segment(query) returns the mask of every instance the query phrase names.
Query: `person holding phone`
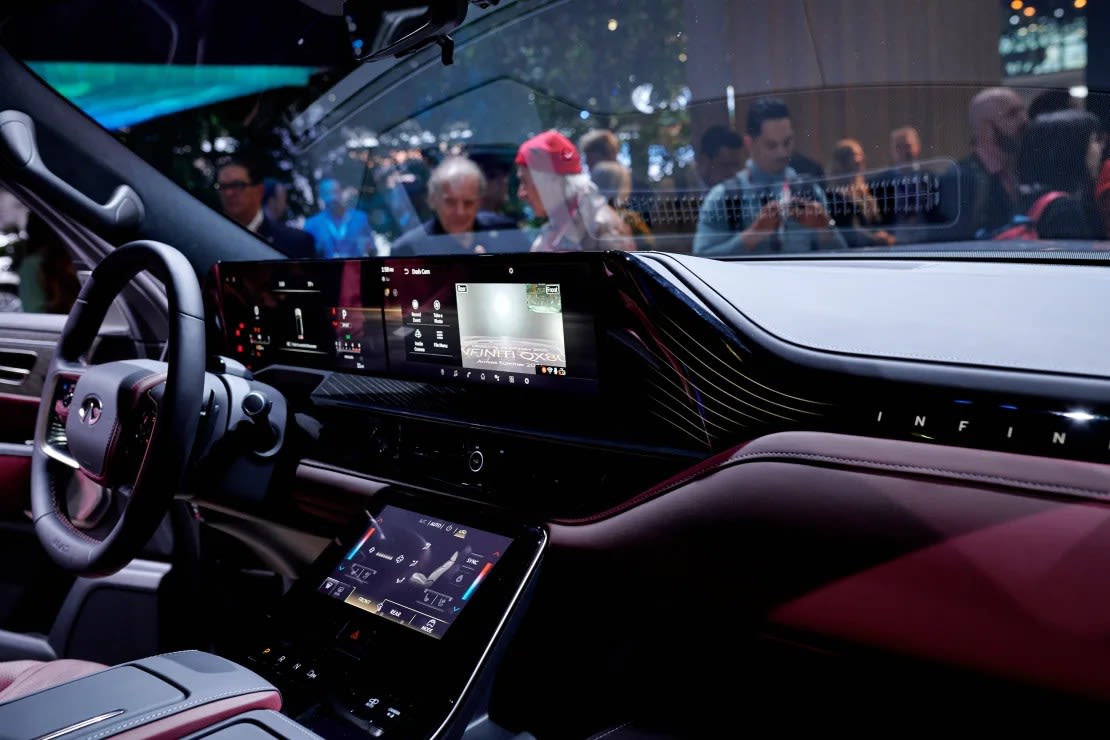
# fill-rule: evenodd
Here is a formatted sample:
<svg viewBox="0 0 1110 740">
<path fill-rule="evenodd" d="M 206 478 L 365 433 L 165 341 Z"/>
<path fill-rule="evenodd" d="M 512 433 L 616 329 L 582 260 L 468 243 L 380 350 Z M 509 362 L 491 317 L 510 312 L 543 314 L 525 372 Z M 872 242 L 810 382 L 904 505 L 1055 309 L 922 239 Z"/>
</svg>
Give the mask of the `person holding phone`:
<svg viewBox="0 0 1110 740">
<path fill-rule="evenodd" d="M 827 200 L 820 185 L 801 176 L 789 165 L 794 152 L 794 134 L 789 110 L 783 102 L 774 98 L 761 98 L 753 103 L 748 112 L 744 140 L 750 156 L 743 170 L 715 186 L 706 197 L 702 205 L 692 253 L 702 256 L 846 249 L 847 245 L 828 212 Z"/>
</svg>

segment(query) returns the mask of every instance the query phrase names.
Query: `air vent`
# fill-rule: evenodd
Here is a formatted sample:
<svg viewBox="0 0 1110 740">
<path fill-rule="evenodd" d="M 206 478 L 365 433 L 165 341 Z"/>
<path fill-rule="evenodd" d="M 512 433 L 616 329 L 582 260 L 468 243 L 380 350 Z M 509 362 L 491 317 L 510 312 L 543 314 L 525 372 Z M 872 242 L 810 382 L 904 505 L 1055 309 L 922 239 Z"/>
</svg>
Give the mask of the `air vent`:
<svg viewBox="0 0 1110 740">
<path fill-rule="evenodd" d="M 624 311 L 621 329 L 610 330 L 611 347 L 635 356 L 614 358 L 624 380 L 618 387 L 633 433 L 638 427 L 668 430 L 668 443 L 710 451 L 775 430 L 823 428 L 837 408 L 834 394 L 810 374 L 803 378 L 796 369 L 735 337 L 724 324 L 688 319 L 694 307 L 665 286 L 645 282 L 620 286 Z"/>
<path fill-rule="evenodd" d="M 34 351 L 6 349 L 8 350 L 0 350 L 0 383 L 11 385 L 21 385 L 31 373 L 37 359 L 37 355 Z"/>
<path fill-rule="evenodd" d="M 316 390 L 312 395 L 319 400 L 353 402 L 430 412 L 446 412 L 452 409 L 451 399 L 460 392 L 453 388 L 400 380 L 370 377 L 333 372 Z"/>
<path fill-rule="evenodd" d="M 757 371 L 742 353 L 718 338 L 696 337 L 688 333 L 683 326 L 665 313 L 656 316 L 647 350 L 655 357 L 654 372 L 643 378 L 649 413 L 670 425 L 683 436 L 708 448 L 714 448 L 720 442 L 769 428 L 790 428 L 813 426 L 828 411 L 828 405 L 815 399 L 803 397 L 766 376 L 766 365 Z"/>
</svg>

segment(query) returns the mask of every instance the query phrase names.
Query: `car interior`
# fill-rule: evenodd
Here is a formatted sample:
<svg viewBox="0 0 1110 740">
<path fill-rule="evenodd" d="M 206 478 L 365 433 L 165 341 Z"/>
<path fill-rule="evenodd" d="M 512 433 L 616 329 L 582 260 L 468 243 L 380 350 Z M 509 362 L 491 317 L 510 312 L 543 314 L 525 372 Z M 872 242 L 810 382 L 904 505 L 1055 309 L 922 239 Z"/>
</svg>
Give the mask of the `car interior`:
<svg viewBox="0 0 1110 740">
<path fill-rule="evenodd" d="M 682 194 L 636 195 L 656 234 L 652 249 L 293 259 L 225 216 L 146 156 L 138 122 L 113 131 L 47 79 L 24 10 L 12 8 L 0 27 L 0 186 L 44 222 L 71 256 L 81 290 L 66 311 L 0 313 L 0 738 L 461 738 L 473 740 L 689 738 L 839 729 L 864 734 L 1097 727 L 1110 698 L 1110 355 L 1102 346 L 1101 308 L 1110 302 L 1105 242 L 917 243 L 902 249 L 711 258 L 694 253 Z M 355 136 L 351 111 L 369 110 L 391 124 L 438 118 L 473 91 L 514 98 L 519 81 L 496 76 L 468 87 L 467 64 L 491 27 L 510 46 L 529 13 L 567 3 L 474 1 L 372 3 L 290 0 L 283 24 L 305 29 L 319 15 L 360 35 L 356 45 L 339 34 L 348 74 L 313 78 L 327 93 L 286 124 L 304 158 Z M 149 0 L 143 13 L 194 21 L 171 26 L 174 49 L 204 38 L 194 4 Z M 81 27 L 104 4 L 61 0 L 58 35 Z M 939 208 L 960 197 L 938 178 L 916 180 Z M 157 50 L 172 43 L 135 21 L 136 30 Z M 213 31 L 212 55 L 240 49 Z M 441 75 L 452 88 L 433 103 L 430 92 Z M 680 15 L 709 3 L 661 3 Z M 506 159 L 500 131 L 484 151 Z M 548 99 L 538 115 L 575 106 Z M 931 4 L 906 0 L 908 17 Z"/>
</svg>

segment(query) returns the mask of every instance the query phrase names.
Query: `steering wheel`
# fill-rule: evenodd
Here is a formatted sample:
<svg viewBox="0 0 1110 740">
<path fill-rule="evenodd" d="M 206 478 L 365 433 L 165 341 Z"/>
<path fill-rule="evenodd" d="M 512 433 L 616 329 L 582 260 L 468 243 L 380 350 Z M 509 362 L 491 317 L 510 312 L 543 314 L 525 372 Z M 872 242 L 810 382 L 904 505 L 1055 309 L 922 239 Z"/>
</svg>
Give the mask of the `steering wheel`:
<svg viewBox="0 0 1110 740">
<path fill-rule="evenodd" d="M 166 244 L 145 240 L 128 243 L 110 252 L 91 273 L 68 317 L 46 375 L 36 427 L 31 476 L 32 511 L 36 535 L 54 561 L 68 572 L 89 576 L 114 573 L 139 554 L 167 513 L 189 460 L 200 418 L 205 374 L 205 326 L 202 294 L 194 269 L 183 254 Z M 89 364 L 87 357 L 109 307 L 129 281 L 144 270 L 163 281 L 168 297 L 169 335 L 163 361 L 129 360 Z M 94 525 L 78 527 L 69 509 L 65 487 L 57 485 L 58 465 L 70 467 L 85 489 L 106 491 Z"/>
</svg>

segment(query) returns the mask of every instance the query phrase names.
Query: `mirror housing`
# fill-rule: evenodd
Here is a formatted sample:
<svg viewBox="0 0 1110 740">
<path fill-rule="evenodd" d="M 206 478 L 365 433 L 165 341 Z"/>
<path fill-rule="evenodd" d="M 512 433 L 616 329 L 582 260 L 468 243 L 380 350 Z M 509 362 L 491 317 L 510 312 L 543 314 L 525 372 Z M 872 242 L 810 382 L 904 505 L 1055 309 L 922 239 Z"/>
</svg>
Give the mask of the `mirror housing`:
<svg viewBox="0 0 1110 740">
<path fill-rule="evenodd" d="M 381 3 L 374 0 L 344 0 L 343 9 L 356 61 L 367 62 L 390 57 L 400 58 L 416 52 L 434 43 L 440 45 L 442 62 L 446 65 L 452 64 L 454 44 L 450 34 L 465 21 L 471 3 L 483 9 L 498 4 L 501 0 L 424 0 L 420 2 Z M 365 36 L 368 29 L 377 29 L 372 41 L 368 42 Z"/>
</svg>

